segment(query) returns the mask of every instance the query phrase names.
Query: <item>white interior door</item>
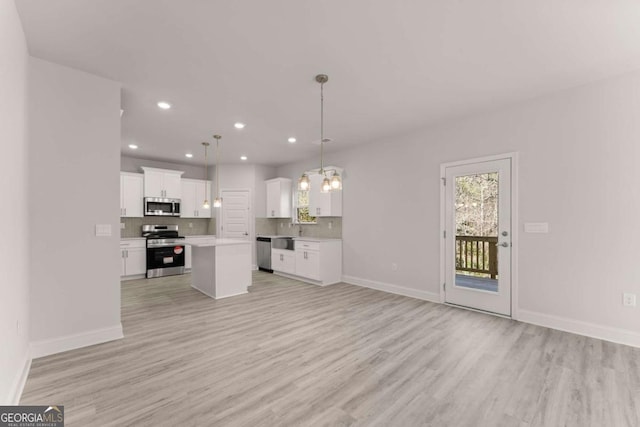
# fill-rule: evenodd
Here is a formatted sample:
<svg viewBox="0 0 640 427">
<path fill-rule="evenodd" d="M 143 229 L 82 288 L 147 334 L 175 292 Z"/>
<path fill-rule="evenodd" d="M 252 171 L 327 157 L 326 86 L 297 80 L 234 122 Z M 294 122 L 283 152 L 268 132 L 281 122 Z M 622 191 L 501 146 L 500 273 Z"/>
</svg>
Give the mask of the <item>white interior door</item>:
<svg viewBox="0 0 640 427">
<path fill-rule="evenodd" d="M 250 214 L 249 191 L 245 190 L 223 190 L 221 194 L 222 198 L 222 205 L 221 209 L 222 217 L 220 235 L 224 238 L 232 238 L 250 240 Z"/>
<path fill-rule="evenodd" d="M 511 158 L 501 159 L 445 167 L 445 302 L 504 315 L 511 316 L 511 266 L 512 244 L 511 209 Z"/>
</svg>

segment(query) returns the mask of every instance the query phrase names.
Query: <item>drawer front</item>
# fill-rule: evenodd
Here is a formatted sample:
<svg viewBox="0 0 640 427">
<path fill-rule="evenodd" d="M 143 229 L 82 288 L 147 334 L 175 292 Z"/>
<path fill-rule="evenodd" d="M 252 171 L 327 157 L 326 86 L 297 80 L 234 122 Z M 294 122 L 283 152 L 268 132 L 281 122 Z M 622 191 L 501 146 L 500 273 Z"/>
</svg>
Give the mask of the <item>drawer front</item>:
<svg viewBox="0 0 640 427">
<path fill-rule="evenodd" d="M 120 243 L 120 247 L 124 249 L 129 248 L 146 248 L 146 240 L 121 240 Z"/>
<path fill-rule="evenodd" d="M 313 242 L 300 240 L 296 240 L 295 245 L 295 249 L 313 250 L 317 251 L 320 250 L 320 243 L 318 242 Z"/>
</svg>

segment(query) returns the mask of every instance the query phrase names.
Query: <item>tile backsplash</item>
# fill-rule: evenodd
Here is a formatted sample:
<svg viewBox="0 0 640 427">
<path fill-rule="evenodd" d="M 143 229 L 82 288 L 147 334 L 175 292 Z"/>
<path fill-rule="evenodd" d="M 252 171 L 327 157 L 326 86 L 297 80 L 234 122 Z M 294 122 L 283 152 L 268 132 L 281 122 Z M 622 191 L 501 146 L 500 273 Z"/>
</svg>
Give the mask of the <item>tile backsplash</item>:
<svg viewBox="0 0 640 427">
<path fill-rule="evenodd" d="M 127 218 L 121 218 L 121 223 L 125 223 L 125 228 L 121 230 L 121 237 L 140 237 L 142 225 L 152 224 L 169 225 L 179 225 L 179 234 L 184 236 L 195 235 L 216 234 L 216 222 L 215 218 L 183 218 L 161 217 L 157 217 Z"/>
<path fill-rule="evenodd" d="M 277 223 L 277 219 L 267 218 L 256 218 L 255 223 L 255 232 L 256 236 L 261 235 L 265 236 L 268 235 L 276 235 Z"/>
<path fill-rule="evenodd" d="M 324 238 L 333 238 L 342 239 L 342 217 L 319 217 L 316 224 L 292 224 L 291 219 L 266 219 L 269 221 L 275 221 L 276 232 L 275 235 L 296 236 Z M 302 234 L 300 234 L 300 230 L 302 230 Z"/>
</svg>

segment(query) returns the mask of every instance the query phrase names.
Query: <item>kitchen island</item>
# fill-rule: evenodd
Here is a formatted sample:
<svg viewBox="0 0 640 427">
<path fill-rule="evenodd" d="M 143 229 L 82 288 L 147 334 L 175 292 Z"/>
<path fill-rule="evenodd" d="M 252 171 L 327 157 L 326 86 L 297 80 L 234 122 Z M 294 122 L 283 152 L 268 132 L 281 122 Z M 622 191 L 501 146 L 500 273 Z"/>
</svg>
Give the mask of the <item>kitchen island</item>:
<svg viewBox="0 0 640 427">
<path fill-rule="evenodd" d="M 191 246 L 192 266 L 192 287 L 205 294 L 215 299 L 224 298 L 247 293 L 252 280 L 251 242 L 246 240 L 223 238 L 219 239 L 213 239 L 203 242 L 186 243 Z"/>
</svg>

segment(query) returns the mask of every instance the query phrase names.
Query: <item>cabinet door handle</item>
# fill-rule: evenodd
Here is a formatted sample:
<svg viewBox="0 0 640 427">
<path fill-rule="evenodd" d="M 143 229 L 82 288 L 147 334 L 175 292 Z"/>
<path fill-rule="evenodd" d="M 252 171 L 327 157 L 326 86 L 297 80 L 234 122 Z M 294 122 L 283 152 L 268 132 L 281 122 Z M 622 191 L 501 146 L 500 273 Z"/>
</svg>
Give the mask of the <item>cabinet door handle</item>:
<svg viewBox="0 0 640 427">
<path fill-rule="evenodd" d="M 283 261 L 283 254 L 280 254 L 280 261 Z"/>
<path fill-rule="evenodd" d="M 124 216 L 128 215 L 127 214 L 126 208 L 124 208 Z"/>
<path fill-rule="evenodd" d="M 274 209 L 273 211 L 272 209 L 271 214 L 272 217 L 275 216 Z"/>
</svg>

